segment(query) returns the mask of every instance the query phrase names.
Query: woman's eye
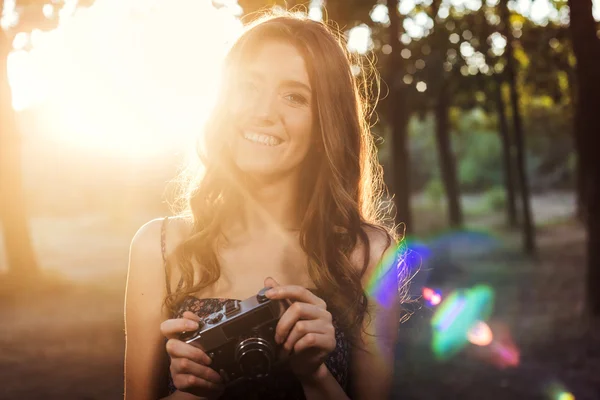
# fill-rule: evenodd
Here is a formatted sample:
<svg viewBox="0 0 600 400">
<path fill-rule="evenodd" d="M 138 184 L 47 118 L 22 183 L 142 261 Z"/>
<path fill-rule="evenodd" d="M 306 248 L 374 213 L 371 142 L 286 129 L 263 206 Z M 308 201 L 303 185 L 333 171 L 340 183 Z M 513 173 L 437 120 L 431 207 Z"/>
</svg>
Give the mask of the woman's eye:
<svg viewBox="0 0 600 400">
<path fill-rule="evenodd" d="M 286 99 L 296 104 L 303 105 L 307 104 L 307 101 L 305 97 L 301 95 L 297 94 L 290 94 L 285 96 Z"/>
</svg>

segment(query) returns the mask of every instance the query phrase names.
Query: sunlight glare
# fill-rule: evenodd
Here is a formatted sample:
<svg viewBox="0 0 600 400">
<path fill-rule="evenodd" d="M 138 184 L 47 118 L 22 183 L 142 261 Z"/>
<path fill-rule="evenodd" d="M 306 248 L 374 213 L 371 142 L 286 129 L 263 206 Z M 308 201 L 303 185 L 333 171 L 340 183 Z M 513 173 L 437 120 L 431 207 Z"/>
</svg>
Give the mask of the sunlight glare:
<svg viewBox="0 0 600 400">
<path fill-rule="evenodd" d="M 322 0 L 312 0 L 310 3 L 308 15 L 310 19 L 317 21 L 322 21 L 323 19 L 323 13 L 322 9 L 324 5 Z"/>
<path fill-rule="evenodd" d="M 1 10 L 0 27 L 5 30 L 15 26 L 19 21 L 19 15 L 16 9 L 16 0 L 4 0 L 3 5 L 3 9 Z"/>
<path fill-rule="evenodd" d="M 358 26 L 351 29 L 348 33 L 348 42 L 347 47 L 349 52 L 355 52 L 360 54 L 364 54 L 372 48 L 371 29 L 367 25 L 363 24 Z"/>
<path fill-rule="evenodd" d="M 414 0 L 403 0 L 405 1 L 400 1 L 398 5 L 398 9 L 399 13 L 403 15 L 407 15 L 411 12 L 413 11 L 416 6 Z"/>
<path fill-rule="evenodd" d="M 371 19 L 375 22 L 380 23 L 385 25 L 389 24 L 389 17 L 387 7 L 383 4 L 377 4 L 372 10 L 370 14 Z"/>
<path fill-rule="evenodd" d="M 217 89 L 220 63 L 229 43 L 241 31 L 241 24 L 226 8 L 216 9 L 210 3 L 191 0 L 159 0 L 142 2 L 138 0 L 98 0 L 90 8 L 78 11 L 70 17 L 62 19 L 57 29 L 39 34 L 31 52 L 15 51 L 9 57 L 9 77 L 14 96 L 13 107 L 18 110 L 33 109 L 42 122 L 46 135 L 56 135 L 64 143 L 83 149 L 128 157 L 160 152 L 166 144 L 173 145 L 187 143 L 196 138 L 209 111 Z M 106 21 L 111 21 L 111 29 L 106 29 Z M 64 15 L 73 14 L 69 9 Z"/>
</svg>

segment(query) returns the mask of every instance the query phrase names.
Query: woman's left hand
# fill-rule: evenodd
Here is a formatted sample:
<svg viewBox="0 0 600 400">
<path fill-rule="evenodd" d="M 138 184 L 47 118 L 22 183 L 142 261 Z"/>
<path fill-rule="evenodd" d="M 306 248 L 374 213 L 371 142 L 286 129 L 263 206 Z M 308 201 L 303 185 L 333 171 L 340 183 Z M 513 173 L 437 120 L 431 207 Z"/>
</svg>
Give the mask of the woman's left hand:
<svg viewBox="0 0 600 400">
<path fill-rule="evenodd" d="M 336 347 L 335 330 L 332 324 L 332 315 L 326 310 L 326 302 L 304 287 L 293 285 L 280 286 L 273 278 L 266 278 L 265 286 L 273 288 L 265 293 L 270 299 L 288 301 L 290 305 L 281 317 L 276 327 L 276 334 L 275 339 L 278 344 L 283 344 L 284 351 L 290 355 L 289 361 L 292 371 L 300 378 L 310 378 L 324 369 L 323 364 L 327 357 Z"/>
</svg>

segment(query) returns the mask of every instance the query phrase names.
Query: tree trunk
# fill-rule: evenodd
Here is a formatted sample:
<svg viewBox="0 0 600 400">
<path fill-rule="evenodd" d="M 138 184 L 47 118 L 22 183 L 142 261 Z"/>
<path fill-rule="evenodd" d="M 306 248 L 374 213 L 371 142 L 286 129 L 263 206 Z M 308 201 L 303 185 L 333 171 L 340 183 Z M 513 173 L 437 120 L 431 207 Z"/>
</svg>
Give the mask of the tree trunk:
<svg viewBox="0 0 600 400">
<path fill-rule="evenodd" d="M 518 224 L 517 215 L 515 187 L 515 181 L 513 163 L 512 143 L 506 117 L 505 106 L 502 91 L 502 79 L 500 75 L 497 75 L 496 83 L 496 103 L 498 115 L 499 129 L 499 133 L 502 145 L 505 189 L 506 190 L 507 208 L 507 223 L 512 228 L 516 228 Z"/>
<path fill-rule="evenodd" d="M 449 103 L 447 82 L 443 81 L 441 84 L 437 103 L 435 108 L 436 128 L 436 137 L 439 159 L 439 164 L 441 175 L 445 190 L 448 204 L 448 213 L 450 226 L 457 229 L 463 225 L 463 217 L 460 202 L 460 190 L 456 172 L 456 168 L 455 159 L 453 154 L 449 129 Z"/>
<path fill-rule="evenodd" d="M 575 215 L 579 221 L 585 222 L 587 217 L 587 209 L 586 200 L 587 196 L 586 183 L 586 173 L 583 158 L 579 155 L 581 151 L 577 151 L 578 154 L 576 162 L 576 208 Z M 576 142 L 580 140 L 577 133 L 575 133 L 575 149 L 580 149 L 583 145 Z M 582 131 L 578 126 L 578 122 L 574 122 L 574 128 L 575 132 Z"/>
<path fill-rule="evenodd" d="M 23 277 L 33 277 L 38 270 L 31 241 L 27 220 L 22 182 L 21 137 L 17 129 L 14 111 L 12 107 L 12 97 L 7 74 L 7 58 L 11 48 L 11 42 L 5 33 L 0 31 L 0 60 L 2 65 L 0 69 L 0 215 L 9 271 L 16 276 Z"/>
<path fill-rule="evenodd" d="M 519 97 L 516 85 L 516 73 L 514 64 L 513 43 L 512 45 L 513 37 L 510 22 L 510 13 L 508 9 L 508 0 L 502 0 L 500 3 L 501 12 L 500 12 L 503 25 L 502 29 L 502 33 L 506 38 L 507 42 L 506 47 L 506 72 L 509 85 L 514 127 L 517 162 L 517 172 L 522 204 L 522 220 L 524 240 L 524 249 L 527 254 L 533 254 L 535 251 L 535 231 L 530 202 L 530 196 L 526 166 L 525 141 L 519 104 Z"/>
<path fill-rule="evenodd" d="M 576 75 L 578 91 L 577 108 L 575 114 L 575 142 L 580 160 L 585 210 L 585 220 L 587 231 L 587 272 L 586 305 L 589 312 L 595 316 L 600 316 L 600 292 L 596 285 L 600 280 L 600 162 L 598 157 L 595 153 L 598 147 L 597 140 L 600 133 L 597 122 L 600 99 L 598 95 L 600 91 L 600 41 L 596 33 L 596 24 L 592 15 L 592 0 L 569 0 L 570 14 L 571 21 L 570 26 L 574 53 L 576 58 Z"/>
<path fill-rule="evenodd" d="M 396 223 L 403 224 L 408 228 L 412 227 L 410 204 L 410 191 L 409 156 L 407 146 L 407 128 L 410 114 L 406 100 L 407 94 L 407 89 L 401 78 L 403 70 L 403 60 L 400 55 L 401 49 L 399 38 L 400 21 L 397 8 L 398 0 L 387 0 L 387 5 L 390 22 L 389 28 L 391 52 L 389 60 L 388 73 L 389 95 L 387 100 L 389 117 L 392 127 L 391 138 L 392 160 L 392 176 L 394 199 L 396 214 Z"/>
<path fill-rule="evenodd" d="M 579 135 L 580 131 L 577 125 L 579 121 L 575 114 L 578 107 L 578 101 L 579 95 L 578 93 L 576 73 L 574 69 L 567 69 L 566 74 L 568 83 L 569 93 L 571 97 L 571 103 L 573 112 L 573 124 L 574 144 L 576 155 L 575 177 L 576 181 L 576 209 L 575 214 L 576 218 L 583 222 L 585 221 L 585 205 L 584 201 L 586 196 L 585 191 L 585 178 L 584 167 L 582 163 L 582 158 L 577 150 L 581 148 L 581 144 L 576 142 L 581 139 Z"/>
</svg>

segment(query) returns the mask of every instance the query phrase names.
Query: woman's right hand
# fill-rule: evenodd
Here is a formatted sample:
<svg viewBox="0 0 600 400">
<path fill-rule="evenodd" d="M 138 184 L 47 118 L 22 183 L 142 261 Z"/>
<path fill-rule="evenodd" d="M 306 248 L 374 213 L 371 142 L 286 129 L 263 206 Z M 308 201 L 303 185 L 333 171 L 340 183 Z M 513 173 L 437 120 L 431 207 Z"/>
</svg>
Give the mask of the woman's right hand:
<svg viewBox="0 0 600 400">
<path fill-rule="evenodd" d="M 166 344 L 166 350 L 171 360 L 170 365 L 170 370 L 175 387 L 180 391 L 185 392 L 208 399 L 216 399 L 223 393 L 224 389 L 223 380 L 219 373 L 208 366 L 212 361 L 205 352 L 194 346 L 178 339 L 182 332 L 187 332 L 192 331 L 198 328 L 199 317 L 191 312 L 187 311 L 183 314 L 183 318 L 171 319 L 164 321 L 161 325 L 161 332 L 168 340 Z"/>
</svg>

